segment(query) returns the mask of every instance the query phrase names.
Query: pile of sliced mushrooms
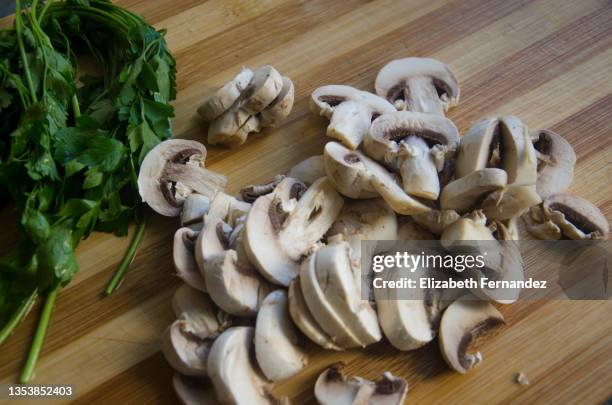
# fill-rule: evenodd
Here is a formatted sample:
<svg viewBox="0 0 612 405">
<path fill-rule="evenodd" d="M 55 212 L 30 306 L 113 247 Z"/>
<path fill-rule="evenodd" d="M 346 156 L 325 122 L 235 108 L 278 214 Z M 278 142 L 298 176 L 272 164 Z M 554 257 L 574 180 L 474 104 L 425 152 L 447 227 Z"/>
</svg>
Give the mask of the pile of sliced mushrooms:
<svg viewBox="0 0 612 405">
<path fill-rule="evenodd" d="M 310 157 L 266 184 L 246 187 L 236 197 L 225 193 L 226 178 L 203 167 L 207 149 L 197 142 L 175 139 L 161 143 L 145 158 L 139 180 L 141 196 L 158 214 L 180 217 L 182 227 L 174 234 L 174 261 L 176 273 L 185 283 L 174 294 L 173 308 L 177 318 L 164 333 L 162 351 L 177 373 L 173 382 L 178 396 L 187 404 L 214 402 L 242 404 L 276 403 L 269 391 L 270 385 L 295 375 L 307 365 L 306 338 L 327 351 L 364 347 L 386 338 L 396 349 L 410 352 L 438 338 L 441 354 L 451 369 L 464 374 L 483 360 L 480 353 L 467 353 L 473 339 L 505 321 L 495 306 L 510 303 L 516 299 L 497 299 L 493 291 L 474 291 L 450 298 L 423 292 L 424 300 L 361 299 L 361 240 L 440 240 L 447 245 L 462 240 L 518 240 L 520 220 L 534 237 L 548 239 L 607 239 L 609 228 L 606 219 L 596 206 L 579 197 L 563 193 L 571 183 L 576 157 L 571 145 L 561 136 L 547 129 L 529 133 L 525 124 L 513 116 L 484 118 L 462 136 L 445 113 L 459 102 L 459 85 L 447 65 L 429 58 L 408 58 L 391 61 L 379 71 L 375 84 L 375 94 L 343 85 L 322 86 L 311 94 L 311 110 L 328 118 L 327 135 L 338 140 L 327 143 L 322 155 Z M 211 122 L 208 142 L 232 145 L 243 143 L 252 128 L 278 124 L 292 110 L 293 84 L 269 65 L 253 71 L 245 69 L 202 105 L 198 112 Z M 338 364 L 321 373 L 313 392 L 321 404 L 402 404 L 408 389 L 408 382 L 385 371 L 378 382 L 344 375 Z M 502 263 L 494 274 L 503 279 L 508 271 Z M 520 255 L 510 266 L 522 274 Z M 470 293 L 486 299 L 470 299 Z"/>
</svg>

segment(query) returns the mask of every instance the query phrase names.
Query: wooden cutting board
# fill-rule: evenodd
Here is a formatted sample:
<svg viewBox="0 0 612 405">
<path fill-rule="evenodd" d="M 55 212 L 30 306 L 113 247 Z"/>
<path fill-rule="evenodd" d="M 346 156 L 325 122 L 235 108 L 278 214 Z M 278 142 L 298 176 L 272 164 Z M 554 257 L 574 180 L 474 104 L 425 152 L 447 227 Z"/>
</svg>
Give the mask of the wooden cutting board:
<svg viewBox="0 0 612 405">
<path fill-rule="evenodd" d="M 377 71 L 391 59 L 409 56 L 430 56 L 448 63 L 461 83 L 461 104 L 449 114 L 462 133 L 484 115 L 515 114 L 532 128 L 550 128 L 566 137 L 577 151 L 578 163 L 571 191 L 590 199 L 612 218 L 611 156 L 612 112 L 612 3 L 607 0 L 503 0 L 321 1 L 121 0 L 117 3 L 142 14 L 157 27 L 168 29 L 167 39 L 178 61 L 178 95 L 174 128 L 177 137 L 204 140 L 206 131 L 194 112 L 204 96 L 234 76 L 242 66 L 272 64 L 296 83 L 296 103 L 289 119 L 279 129 L 252 136 L 245 145 L 235 150 L 210 147 L 207 166 L 228 176 L 232 194 L 247 185 L 265 181 L 305 158 L 323 152 L 325 121 L 307 110 L 310 91 L 323 84 L 346 84 L 371 91 Z M 291 396 L 298 403 L 312 403 L 315 377 L 329 364 L 339 360 L 347 361 L 349 373 L 373 379 L 388 370 L 407 379 L 411 387 L 407 399 L 411 403 L 505 403 L 514 402 L 601 403 L 612 394 L 612 302 L 540 302 L 529 301 L 502 308 L 508 324 L 480 343 L 485 362 L 466 376 L 449 372 L 435 343 L 414 352 L 400 353 L 384 341 L 366 349 L 331 354 L 312 347 L 309 367 L 293 379 L 274 387 L 275 394 Z M 106 299 L 101 294 L 129 241 L 98 233 L 79 245 L 78 255 L 81 271 L 67 288 L 61 291 L 37 372 L 36 383 L 74 384 L 78 403 L 175 403 L 171 385 L 172 372 L 157 349 L 160 333 L 173 319 L 169 300 L 178 283 L 171 264 L 171 238 L 178 221 L 154 216 L 132 268 L 120 290 Z M 39 310 L 38 306 L 0 350 L 0 382 L 14 382 L 28 348 Z M 0 215 L 0 250 L 5 251 L 15 245 L 15 213 L 5 209 Z M 532 384 L 523 387 L 514 382 L 515 372 L 523 371 Z"/>
</svg>

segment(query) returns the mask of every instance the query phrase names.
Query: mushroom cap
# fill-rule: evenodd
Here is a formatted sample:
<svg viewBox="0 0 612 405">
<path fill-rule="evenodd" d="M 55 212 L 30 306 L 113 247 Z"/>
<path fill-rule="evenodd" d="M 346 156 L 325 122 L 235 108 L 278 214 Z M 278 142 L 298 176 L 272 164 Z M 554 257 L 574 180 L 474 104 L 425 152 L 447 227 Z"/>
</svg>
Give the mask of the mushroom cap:
<svg viewBox="0 0 612 405">
<path fill-rule="evenodd" d="M 292 177 L 302 182 L 308 186 L 315 182 L 318 179 L 326 176 L 324 160 L 322 155 L 316 155 L 308 158 L 293 166 L 287 174 L 287 177 Z"/>
<path fill-rule="evenodd" d="M 276 382 L 290 377 L 305 367 L 307 363 L 307 356 L 300 344 L 298 333 L 293 324 L 288 309 L 288 299 L 286 290 L 279 289 L 272 292 L 264 299 L 258 312 L 255 330 L 255 348 L 257 361 L 264 375 L 270 380 Z"/>
<path fill-rule="evenodd" d="M 432 58 L 409 57 L 406 58 L 394 60 L 386 64 L 379 72 L 376 78 L 375 85 L 376 94 L 393 103 L 402 96 L 405 89 L 411 91 L 407 84 L 410 79 L 417 78 L 429 78 L 436 90 L 445 111 L 458 104 L 460 93 L 459 85 L 455 77 L 446 64 Z"/>
<path fill-rule="evenodd" d="M 193 230 L 187 227 L 183 227 L 178 229 L 175 233 L 173 241 L 173 255 L 174 267 L 178 277 L 190 286 L 203 292 L 206 292 L 206 288 L 205 281 L 200 272 L 195 257 L 195 245 L 199 232 Z"/>
<path fill-rule="evenodd" d="M 207 368 L 218 398 L 223 403 L 246 404 L 263 404 L 268 405 L 275 402 L 267 390 L 267 384 L 256 364 L 251 360 L 255 359 L 253 340 L 254 331 L 252 327 L 241 326 L 229 328 L 218 337 L 213 344 L 209 354 Z"/>
<path fill-rule="evenodd" d="M 260 114 L 260 123 L 262 127 L 275 127 L 290 114 L 294 103 L 294 83 L 287 77 L 282 77 L 283 85 L 281 91 L 277 96 Z"/>
<path fill-rule="evenodd" d="M 317 88 L 312 92 L 311 97 L 310 107 L 312 111 L 330 119 L 336 107 L 345 102 L 351 101 L 363 105 L 370 116 L 383 114 L 395 111 L 395 108 L 383 98 L 368 92 L 359 90 L 353 87 L 344 85 L 328 85 Z"/>
<path fill-rule="evenodd" d="M 198 108 L 198 112 L 203 119 L 207 121 L 212 121 L 221 115 L 226 111 L 239 99 L 241 94 L 247 87 L 253 76 L 253 72 L 249 69 L 243 68 L 234 78 L 219 89 L 203 104 Z"/>
<path fill-rule="evenodd" d="M 247 217 L 245 228 L 245 246 L 247 255 L 251 261 L 267 279 L 274 283 L 286 286 L 298 275 L 300 261 L 316 247 L 317 243 L 333 223 L 341 209 L 344 201 L 326 178 L 319 179 L 299 197 L 304 188 L 303 184 L 294 179 L 286 178 L 276 188 L 273 193 L 260 197 L 255 201 Z"/>
<path fill-rule="evenodd" d="M 172 380 L 174 389 L 177 396 L 183 405 L 212 405 L 218 403 L 212 385 L 209 380 L 201 377 L 186 376 L 179 373 L 175 373 Z"/>
<path fill-rule="evenodd" d="M 157 213 L 167 216 L 176 216 L 180 214 L 184 199 L 192 192 L 196 192 L 207 197 L 212 197 L 215 191 L 224 188 L 227 182 L 226 177 L 204 169 L 204 162 L 206 155 L 206 148 L 200 143 L 195 141 L 178 139 L 170 139 L 160 143 L 151 150 L 145 157 L 140 168 L 138 179 L 138 187 L 142 200 L 151 206 Z"/>
<path fill-rule="evenodd" d="M 288 294 L 289 311 L 292 319 L 297 326 L 302 332 L 306 336 L 324 349 L 339 350 L 343 349 L 337 346 L 329 336 L 320 326 L 317 321 L 309 310 L 302 292 L 300 278 L 296 277 L 291 283 L 289 287 Z"/>
<path fill-rule="evenodd" d="M 417 136 L 423 138 L 431 146 L 438 144 L 447 146 L 453 150 L 458 146 L 460 140 L 458 131 L 453 122 L 445 117 L 431 114 L 407 111 L 396 111 L 379 116 L 374 120 L 364 141 L 364 150 L 368 156 L 397 170 L 398 166 L 395 162 L 401 141 L 410 136 Z"/>
<path fill-rule="evenodd" d="M 487 194 L 494 191 L 503 189 L 506 185 L 507 181 L 507 175 L 505 171 L 497 168 L 486 168 L 472 172 L 465 176 L 451 182 L 443 189 L 440 199 L 440 206 L 442 210 L 453 210 L 461 214 L 473 209 L 482 198 Z"/>
<path fill-rule="evenodd" d="M 576 160 L 576 155 L 571 145 L 560 135 L 552 131 L 544 129 L 536 131 L 530 135 L 538 158 L 537 171 L 538 174 L 536 188 L 539 195 L 543 199 L 566 190 L 572 182 Z"/>
<path fill-rule="evenodd" d="M 480 352 L 475 355 L 466 353 L 468 348 L 475 338 L 485 333 L 490 329 L 504 323 L 503 315 L 493 306 L 487 302 L 480 301 L 465 296 L 450 304 L 443 314 L 440 325 L 439 338 L 440 349 L 444 359 L 451 368 L 463 374 L 476 365 L 481 359 Z"/>
<path fill-rule="evenodd" d="M 559 193 L 550 196 L 544 200 L 543 205 L 544 215 L 560 228 L 563 234 L 569 238 L 574 239 L 601 239 L 606 240 L 609 233 L 609 225 L 607 220 L 599 208 L 587 200 L 583 198 L 569 194 Z"/>
</svg>

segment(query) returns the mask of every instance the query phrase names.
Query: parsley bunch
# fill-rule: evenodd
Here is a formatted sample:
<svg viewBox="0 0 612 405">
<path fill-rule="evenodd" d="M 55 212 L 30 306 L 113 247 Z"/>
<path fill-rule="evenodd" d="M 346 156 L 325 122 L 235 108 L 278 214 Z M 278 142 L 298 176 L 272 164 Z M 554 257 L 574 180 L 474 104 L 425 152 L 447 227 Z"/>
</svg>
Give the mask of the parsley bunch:
<svg viewBox="0 0 612 405">
<path fill-rule="evenodd" d="M 137 186 L 138 169 L 146 153 L 162 140 L 170 138 L 173 109 L 169 102 L 175 98 L 175 62 L 162 35 L 138 16 L 112 4 L 109 0 L 49 0 L 45 3 L 17 1 L 14 28 L 0 31 L 0 196 L 8 195 L 20 213 L 20 243 L 18 248 L 0 260 L 0 344 L 27 313 L 39 294 L 47 296 L 40 321 L 21 380 L 26 383 L 31 377 L 44 337 L 58 289 L 67 284 L 78 270 L 74 250 L 79 241 L 95 230 L 125 235 L 132 218 L 141 224 L 120 272 L 109 287 L 110 292 L 129 263 L 144 228 Z M 88 55 L 100 72 L 96 75 L 76 76 L 82 55 Z"/>
</svg>

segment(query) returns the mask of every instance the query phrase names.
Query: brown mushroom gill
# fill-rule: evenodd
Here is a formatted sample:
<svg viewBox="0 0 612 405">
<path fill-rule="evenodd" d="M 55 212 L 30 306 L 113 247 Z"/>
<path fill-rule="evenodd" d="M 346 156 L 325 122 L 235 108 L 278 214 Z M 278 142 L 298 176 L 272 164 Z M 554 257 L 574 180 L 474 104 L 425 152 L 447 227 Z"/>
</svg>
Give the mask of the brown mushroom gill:
<svg viewBox="0 0 612 405">
<path fill-rule="evenodd" d="M 487 318 L 476 326 L 471 330 L 466 332 L 462 337 L 458 346 L 458 359 L 462 367 L 469 369 L 474 366 L 470 361 L 470 356 L 467 355 L 467 351 L 476 338 L 480 337 L 490 330 L 505 323 L 502 319 L 494 318 Z"/>
<path fill-rule="evenodd" d="M 552 147 L 552 140 L 548 134 L 544 132 L 540 132 L 537 136 L 537 140 L 533 143 L 534 147 L 539 154 L 538 158 L 537 167 L 537 171 L 540 172 L 547 163 L 548 157 L 550 155 Z"/>
<path fill-rule="evenodd" d="M 169 204 L 175 207 L 181 207 L 181 204 L 177 201 L 175 196 L 176 192 L 176 186 L 177 182 L 170 180 L 176 169 L 176 165 L 185 165 L 189 163 L 192 157 L 202 154 L 200 150 L 193 148 L 187 148 L 189 149 L 184 149 L 176 153 L 169 161 L 161 175 L 159 182 L 161 193 Z"/>
<path fill-rule="evenodd" d="M 395 128 L 388 131 L 383 135 L 383 139 L 394 141 L 398 141 L 411 136 L 421 137 L 427 144 L 429 148 L 433 147 L 433 146 L 442 144 L 443 145 L 447 143 L 448 141 L 447 137 L 440 133 L 434 131 L 428 130 L 417 130 L 399 127 L 400 128 Z"/>
<path fill-rule="evenodd" d="M 406 81 L 401 81 L 401 82 L 390 88 L 387 93 L 386 97 L 392 104 L 396 101 L 406 101 L 409 97 L 409 87 Z M 452 93 L 451 88 L 443 81 L 435 78 L 431 78 L 432 84 L 436 91 L 438 97 L 442 99 L 444 97 L 448 98 Z"/>
<path fill-rule="evenodd" d="M 284 228 L 283 225 L 289 214 L 282 206 L 282 200 L 278 199 L 272 201 L 269 207 L 268 211 L 268 215 L 273 228 L 277 232 Z M 306 190 L 306 186 L 303 183 L 297 182 L 291 186 L 289 193 L 289 199 L 299 200 L 302 196 Z"/>
<path fill-rule="evenodd" d="M 549 205 L 550 210 L 560 212 L 564 215 L 565 219 L 573 225 L 578 229 L 586 234 L 588 234 L 599 231 L 601 229 L 588 218 L 572 208 L 562 204 L 554 203 Z"/>
<path fill-rule="evenodd" d="M 331 107 L 335 107 L 337 106 L 346 100 L 344 97 L 335 96 L 327 95 L 323 95 L 319 97 L 318 100 L 327 104 Z"/>
</svg>

